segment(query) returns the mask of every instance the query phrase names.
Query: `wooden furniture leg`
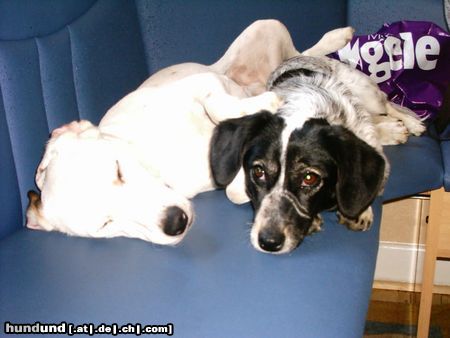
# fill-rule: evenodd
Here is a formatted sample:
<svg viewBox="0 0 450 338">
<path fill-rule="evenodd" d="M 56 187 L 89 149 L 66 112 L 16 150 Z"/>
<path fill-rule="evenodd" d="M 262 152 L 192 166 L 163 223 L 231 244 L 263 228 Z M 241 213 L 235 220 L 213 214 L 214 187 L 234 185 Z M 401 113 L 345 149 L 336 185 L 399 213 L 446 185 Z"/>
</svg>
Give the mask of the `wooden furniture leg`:
<svg viewBox="0 0 450 338">
<path fill-rule="evenodd" d="M 426 245 L 422 284 L 417 337 L 420 338 L 428 338 L 429 330 L 432 301 L 434 280 L 436 261 L 438 257 L 450 257 L 450 243 L 446 243 L 446 241 L 443 237 L 442 232 L 448 231 L 444 227 L 449 228 L 447 218 L 449 218 L 450 211 L 444 208 L 450 209 L 450 206 L 446 200 L 450 200 L 449 193 L 445 193 L 444 189 L 442 188 L 431 192 L 430 200 L 429 221 L 427 226 L 426 239 Z"/>
</svg>

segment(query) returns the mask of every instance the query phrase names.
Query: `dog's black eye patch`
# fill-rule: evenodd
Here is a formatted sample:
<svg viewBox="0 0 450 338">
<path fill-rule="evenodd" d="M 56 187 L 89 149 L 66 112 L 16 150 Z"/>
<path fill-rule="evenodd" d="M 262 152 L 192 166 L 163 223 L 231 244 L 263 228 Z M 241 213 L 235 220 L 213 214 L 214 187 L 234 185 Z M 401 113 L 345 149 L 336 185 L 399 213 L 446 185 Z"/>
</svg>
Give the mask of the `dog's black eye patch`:
<svg viewBox="0 0 450 338">
<path fill-rule="evenodd" d="M 249 149 L 244 155 L 243 166 L 247 176 L 249 185 L 252 182 L 260 187 L 268 190 L 275 184 L 280 172 L 281 165 L 279 161 L 280 155 L 280 145 L 277 139 L 275 139 L 265 136 L 265 138 L 259 140 L 257 144 Z"/>
<path fill-rule="evenodd" d="M 279 139 L 284 123 L 283 119 L 267 111 L 261 111 L 261 112 L 236 119 L 231 119 L 220 122 L 216 127 L 211 140 L 209 160 L 214 181 L 217 187 L 224 187 L 232 182 L 244 162 L 251 164 L 256 157 L 262 158 L 263 148 L 272 147 L 278 147 Z M 245 158 L 251 157 L 250 161 L 243 160 Z M 252 151 L 248 152 L 251 147 Z"/>
</svg>

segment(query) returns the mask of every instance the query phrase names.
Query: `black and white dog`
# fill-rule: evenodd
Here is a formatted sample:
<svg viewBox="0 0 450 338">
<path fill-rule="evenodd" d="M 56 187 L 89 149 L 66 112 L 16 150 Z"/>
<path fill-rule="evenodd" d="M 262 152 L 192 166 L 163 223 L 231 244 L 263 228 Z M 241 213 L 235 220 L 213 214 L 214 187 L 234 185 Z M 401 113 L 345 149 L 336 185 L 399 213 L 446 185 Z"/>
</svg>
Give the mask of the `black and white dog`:
<svg viewBox="0 0 450 338">
<path fill-rule="evenodd" d="M 273 72 L 268 82 L 268 89 L 277 93 L 285 102 L 275 115 L 264 111 L 253 115 L 221 122 L 215 129 L 210 154 L 212 171 L 216 184 L 220 187 L 226 187 L 228 196 L 234 203 L 241 203 L 251 200 L 256 213 L 251 233 L 251 244 L 259 250 L 274 253 L 286 253 L 296 248 L 305 236 L 319 230 L 322 222 L 319 212 L 326 210 L 337 210 L 340 222 L 357 231 L 366 230 L 370 227 L 373 216 L 370 205 L 382 190 L 389 173 L 389 166 L 383 153 L 382 145 L 404 143 L 409 134 L 420 135 L 424 130 L 424 126 L 414 113 L 389 102 L 386 97 L 367 76 L 349 66 L 328 58 L 301 55 L 284 62 Z"/>
</svg>

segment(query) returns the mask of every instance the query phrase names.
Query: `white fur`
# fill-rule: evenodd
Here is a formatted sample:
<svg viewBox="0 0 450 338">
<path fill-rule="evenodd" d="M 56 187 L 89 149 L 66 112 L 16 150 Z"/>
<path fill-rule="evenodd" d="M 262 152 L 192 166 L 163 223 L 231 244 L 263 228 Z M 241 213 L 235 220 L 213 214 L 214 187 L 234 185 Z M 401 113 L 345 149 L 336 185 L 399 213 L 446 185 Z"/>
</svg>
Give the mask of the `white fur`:
<svg viewBox="0 0 450 338">
<path fill-rule="evenodd" d="M 176 205 L 183 210 L 191 223 L 194 216 L 190 199 L 197 194 L 215 188 L 208 161 L 209 144 L 215 125 L 224 119 L 239 117 L 262 110 L 276 111 L 281 103 L 275 93 L 265 92 L 265 84 L 270 73 L 283 61 L 298 54 L 285 27 L 276 20 L 262 20 L 252 24 L 236 39 L 221 59 L 211 66 L 189 63 L 168 67 L 153 75 L 136 90 L 123 98 L 108 111 L 97 128 L 87 121 L 75 121 L 55 130 L 46 147 L 45 153 L 36 173 L 36 183 L 41 192 L 40 198 L 36 193 L 30 195 L 30 204 L 27 211 L 27 226 L 34 229 L 63 231 L 68 234 L 92 237 L 128 236 L 162 244 L 175 244 L 183 238 L 186 232 L 176 236 L 168 236 L 160 230 L 165 208 Z"/>
</svg>

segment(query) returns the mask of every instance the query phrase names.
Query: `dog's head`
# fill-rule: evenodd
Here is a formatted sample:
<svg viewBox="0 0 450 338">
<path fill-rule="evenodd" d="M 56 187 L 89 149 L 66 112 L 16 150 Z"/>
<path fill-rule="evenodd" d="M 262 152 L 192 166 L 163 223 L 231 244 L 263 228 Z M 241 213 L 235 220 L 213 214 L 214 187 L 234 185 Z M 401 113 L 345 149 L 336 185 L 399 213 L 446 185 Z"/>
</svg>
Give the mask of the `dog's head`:
<svg viewBox="0 0 450 338">
<path fill-rule="evenodd" d="M 107 138 L 94 126 L 86 121 L 72 123 L 54 131 L 46 149 L 36 175 L 36 182 L 41 192 L 41 197 L 34 193 L 29 194 L 30 204 L 27 213 L 27 227 L 44 230 L 57 230 L 70 234 L 91 237 L 113 237 L 120 236 L 133 237 L 160 244 L 175 244 L 183 238 L 193 218 L 192 208 L 188 200 L 173 192 L 140 164 L 137 155 L 124 144 Z"/>
<path fill-rule="evenodd" d="M 373 201 L 383 184 L 385 163 L 383 157 L 372 148 L 344 127 L 331 125 L 322 119 L 309 119 L 300 129 L 290 128 L 281 115 L 261 112 L 255 115 L 225 121 L 217 126 L 212 139 L 210 157 L 212 173 L 218 187 L 225 187 L 231 184 L 242 168 L 245 174 L 245 191 L 250 199 L 255 210 L 255 219 L 251 232 L 251 241 L 254 247 L 262 251 L 277 253 L 286 253 L 297 247 L 302 241 L 304 237 L 320 227 L 321 221 L 319 212 L 337 208 L 342 215 L 350 219 L 356 219 Z"/>
</svg>

